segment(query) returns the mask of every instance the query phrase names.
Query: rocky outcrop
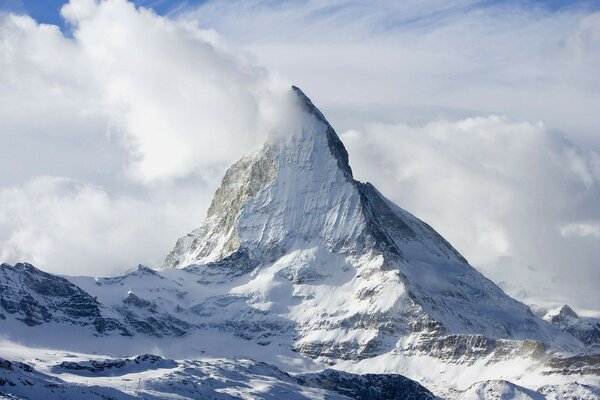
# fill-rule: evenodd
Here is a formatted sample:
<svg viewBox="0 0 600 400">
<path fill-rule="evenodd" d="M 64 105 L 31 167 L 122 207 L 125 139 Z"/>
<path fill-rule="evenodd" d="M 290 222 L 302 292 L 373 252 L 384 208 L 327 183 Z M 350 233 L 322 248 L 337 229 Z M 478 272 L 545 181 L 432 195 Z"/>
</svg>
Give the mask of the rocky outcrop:
<svg viewBox="0 0 600 400">
<path fill-rule="evenodd" d="M 86 376 L 116 376 L 158 369 L 172 369 L 178 366 L 177 362 L 163 358 L 159 356 L 150 354 L 136 356 L 131 358 L 117 359 L 107 359 L 76 361 L 64 361 L 52 367 L 51 371 L 55 373 L 67 373 Z"/>
<path fill-rule="evenodd" d="M 563 306 L 553 310 L 549 310 L 543 317 L 546 321 L 548 321 L 560 329 L 572 335 L 591 348 L 600 351 L 600 318 L 585 317 L 581 317 L 574 312 L 568 305 L 563 305 Z"/>
<path fill-rule="evenodd" d="M 547 369 L 543 372 L 546 374 L 575 375 L 593 375 L 600 376 L 600 354 L 581 354 L 579 355 L 554 357 L 548 360 L 547 365 L 546 363 Z"/>
<path fill-rule="evenodd" d="M 433 400 L 438 399 L 431 392 L 416 382 L 400 375 L 390 374 L 368 374 L 360 375 L 329 369 L 319 373 L 302 375 L 296 378 L 300 384 L 313 387 L 316 387 L 332 391 L 356 400 L 385 400 L 389 399 L 402 400 Z"/>
<path fill-rule="evenodd" d="M 11 315 L 26 324 L 32 326 L 40 325 L 51 321 L 91 327 L 100 335 L 112 333 L 117 333 L 121 335 L 130 335 L 129 330 L 120 322 L 112 318 L 105 318 L 101 311 L 101 304 L 94 298 L 64 278 L 43 272 L 29 264 L 20 263 L 13 266 L 6 264 L 0 264 L 0 307 L 4 313 Z"/>
<path fill-rule="evenodd" d="M 0 267 L 0 309 L 5 320 L 10 317 L 30 326 L 37 326 L 49 323 L 63 324 L 88 328 L 94 335 L 112 335 L 131 336 L 138 333 L 156 337 L 184 335 L 192 328 L 191 324 L 178 318 L 169 310 L 160 309 L 154 302 L 140 298 L 133 293 L 129 293 L 120 304 L 110 305 L 102 304 L 93 296 L 65 278 L 46 273 L 29 264 L 17 264 L 13 266 L 3 263 Z M 97 281 L 97 286 L 106 285 L 110 286 L 122 283 L 124 279 L 150 275 L 163 280 L 164 278 L 154 271 L 141 265 L 137 270 L 123 277 L 107 278 Z"/>
<path fill-rule="evenodd" d="M 458 397 L 457 400 L 534 400 L 546 400 L 545 396 L 536 391 L 528 389 L 504 380 L 489 380 L 491 381 L 479 382 L 473 385 Z"/>
</svg>

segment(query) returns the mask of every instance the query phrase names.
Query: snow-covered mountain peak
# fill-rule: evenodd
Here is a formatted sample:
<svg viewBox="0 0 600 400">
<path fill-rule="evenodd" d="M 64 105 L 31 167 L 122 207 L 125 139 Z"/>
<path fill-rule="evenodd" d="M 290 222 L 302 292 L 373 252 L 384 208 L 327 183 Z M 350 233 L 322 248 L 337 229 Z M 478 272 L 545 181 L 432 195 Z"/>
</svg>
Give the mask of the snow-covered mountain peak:
<svg viewBox="0 0 600 400">
<path fill-rule="evenodd" d="M 555 309 L 548 310 L 542 318 L 572 335 L 591 348 L 596 350 L 600 349 L 600 318 L 596 317 L 585 317 L 579 316 L 569 305 L 564 305 Z"/>
<path fill-rule="evenodd" d="M 275 136 L 257 152 L 238 161 L 227 171 L 210 207 L 204 224 L 197 230 L 179 240 L 177 245 L 166 260 L 165 267 L 179 267 L 218 261 L 230 256 L 247 256 L 256 262 L 273 261 L 293 247 L 306 245 L 299 243 L 321 239 L 334 246 L 357 240 L 363 223 L 360 194 L 356 190 L 348 160 L 348 153 L 335 132 L 321 113 L 299 89 L 294 87 L 299 108 L 303 114 L 289 131 Z"/>
<path fill-rule="evenodd" d="M 564 305 L 560 307 L 549 312 L 548 311 L 548 316 L 550 319 L 559 318 L 557 319 L 574 318 L 579 318 L 579 317 L 573 309 L 568 305 Z"/>
<path fill-rule="evenodd" d="M 323 115 L 300 89 L 293 87 L 304 116 L 287 133 L 273 137 L 261 150 L 238 161 L 227 171 L 201 227 L 181 238 L 166 259 L 165 267 L 193 270 L 204 284 L 224 285 L 222 295 L 235 295 L 237 300 L 256 309 L 270 313 L 295 326 L 299 336 L 294 345 L 299 351 L 312 356 L 363 357 L 397 348 L 418 348 L 425 345 L 423 339 L 449 334 L 483 335 L 493 340 L 484 345 L 490 350 L 496 346 L 494 339 L 531 339 L 543 342 L 571 341 L 547 323 L 535 317 L 527 307 L 506 295 L 495 285 L 479 273 L 445 240 L 428 225 L 389 201 L 370 184 L 354 181 L 348 161 L 348 154 L 338 136 Z M 476 338 L 456 338 L 460 340 L 480 340 Z"/>
<path fill-rule="evenodd" d="M 329 123 L 321 112 L 303 92 L 297 86 L 292 86 L 292 89 L 297 96 L 298 101 L 303 111 L 317 119 L 317 120 L 325 125 L 325 135 L 329 149 L 338 162 L 338 166 L 347 174 L 349 178 L 352 178 L 352 171 L 349 162 L 349 157 L 346 149 L 333 128 Z"/>
<path fill-rule="evenodd" d="M 323 115 L 300 89 L 292 87 L 303 115 L 285 134 L 274 136 L 261 150 L 238 161 L 227 171 L 210 207 L 205 221 L 200 228 L 181 238 L 166 260 L 165 267 L 182 267 L 222 261 L 229 257 L 247 257 L 250 264 L 261 264 L 273 262 L 291 250 L 318 245 L 345 254 L 359 255 L 371 252 L 392 254 L 402 260 L 412 250 L 405 246 L 400 246 L 397 240 L 418 242 L 427 246 L 429 251 L 443 257 L 465 261 L 452 247 L 428 226 L 389 202 L 372 185 L 358 182 L 353 179 L 346 149 L 334 130 Z"/>
</svg>

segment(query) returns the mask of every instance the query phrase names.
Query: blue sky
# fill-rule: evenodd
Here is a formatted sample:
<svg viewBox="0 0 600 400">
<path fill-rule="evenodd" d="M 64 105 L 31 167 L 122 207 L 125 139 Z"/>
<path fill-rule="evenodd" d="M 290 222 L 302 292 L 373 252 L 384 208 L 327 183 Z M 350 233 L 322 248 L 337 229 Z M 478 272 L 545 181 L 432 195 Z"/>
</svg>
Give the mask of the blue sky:
<svg viewBox="0 0 600 400">
<path fill-rule="evenodd" d="M 64 21 L 60 15 L 60 9 L 67 0 L 0 0 L 0 9 L 20 13 L 25 13 L 30 15 L 40 22 L 53 24 L 63 26 Z M 154 9 L 159 14 L 166 14 L 181 7 L 191 7 L 202 4 L 205 0 L 133 0 L 136 5 Z"/>
<path fill-rule="evenodd" d="M 40 22 L 54 24 L 63 27 L 65 22 L 60 15 L 60 8 L 67 0 L 0 0 L 0 10 L 24 13 L 30 15 Z M 525 6 L 538 7 L 550 11 L 559 11 L 568 8 L 582 8 L 592 10 L 600 9 L 600 0 L 481 0 L 475 3 L 480 7 L 495 6 L 502 4 L 517 4 Z M 179 11 L 186 9 L 190 9 L 208 2 L 210 0 L 132 0 L 136 5 L 154 9 L 157 13 L 163 15 Z M 283 3 L 286 1 L 267 1 L 265 3 Z M 297 1 L 287 1 L 287 3 L 300 3 Z"/>
</svg>

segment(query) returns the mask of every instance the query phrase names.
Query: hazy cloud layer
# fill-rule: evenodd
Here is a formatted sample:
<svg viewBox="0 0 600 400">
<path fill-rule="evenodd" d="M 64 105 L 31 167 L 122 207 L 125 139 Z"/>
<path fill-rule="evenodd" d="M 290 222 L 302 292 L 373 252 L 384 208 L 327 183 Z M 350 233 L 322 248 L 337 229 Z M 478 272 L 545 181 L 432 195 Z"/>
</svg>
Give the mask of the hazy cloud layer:
<svg viewBox="0 0 600 400">
<path fill-rule="evenodd" d="M 262 142 L 266 137 L 274 103 L 287 87 L 278 83 L 263 69 L 250 62 L 242 55 L 231 52 L 214 31 L 198 29 L 194 24 L 179 23 L 160 17 L 146 9 L 138 9 L 123 0 L 111 0 L 97 3 L 93 0 L 73 0 L 62 8 L 62 14 L 72 26 L 74 38 L 66 38 L 56 26 L 39 25 L 28 16 L 3 15 L 0 28 L 3 37 L 0 59 L 2 70 L 1 117 L 7 126 L 5 135 L 21 136 L 25 133 L 36 138 L 44 131 L 60 140 L 65 136 L 77 142 L 83 136 L 95 135 L 99 141 L 111 135 L 128 153 L 128 175 L 141 183 L 182 177 L 229 161 Z"/>
<path fill-rule="evenodd" d="M 452 121 L 439 121 L 420 126 L 372 124 L 361 130 L 346 131 L 342 136 L 349 149 L 357 178 L 372 181 L 383 193 L 433 226 L 461 251 L 473 265 L 517 296 L 536 302 L 571 302 L 581 309 L 594 308 L 600 301 L 595 283 L 600 281 L 600 236 L 597 223 L 587 222 L 600 220 L 600 154 L 580 149 L 560 135 L 549 130 L 540 123 L 516 122 L 504 117 L 491 116 Z"/>
<path fill-rule="evenodd" d="M 273 2 L 255 1 L 209 1 L 199 8 L 184 7 L 165 18 L 121 0 L 72 0 L 61 12 L 69 24 L 65 34 L 55 26 L 41 25 L 27 16 L 0 15 L 0 257 L 4 262 L 31 261 L 51 272 L 100 275 L 120 272 L 140 262 L 156 266 L 177 238 L 200 224 L 213 191 L 228 164 L 259 145 L 286 117 L 281 107 L 289 81 L 299 84 L 328 117 L 347 143 L 356 177 L 373 182 L 388 196 L 438 229 L 478 268 L 527 301 L 566 301 L 582 309 L 600 310 L 597 284 L 600 280 L 600 170 L 598 129 L 600 125 L 600 14 L 583 1 L 555 11 L 536 1 L 481 2 L 472 0 L 355 2 L 346 0 Z M 270 70 L 282 73 L 286 80 L 278 79 Z"/>
<path fill-rule="evenodd" d="M 278 70 L 312 94 L 339 127 L 350 128 L 349 124 L 366 120 L 423 123 L 438 117 L 452 118 L 494 114 L 508 114 L 520 120 L 543 121 L 550 126 L 580 135 L 595 136 L 600 125 L 600 83 L 596 72 L 600 67 L 600 15 L 580 1 L 571 2 L 572 6 L 557 10 L 548 9 L 545 2 L 523 0 L 486 2 L 474 0 L 422 1 L 402 1 L 378 0 L 368 3 L 346 0 L 292 1 L 273 6 L 270 2 L 246 0 L 225 2 L 209 1 L 203 6 L 182 16 L 213 27 L 231 39 L 250 48 L 264 64 Z M 353 118 L 348 117 L 348 110 L 352 110 Z"/>
</svg>

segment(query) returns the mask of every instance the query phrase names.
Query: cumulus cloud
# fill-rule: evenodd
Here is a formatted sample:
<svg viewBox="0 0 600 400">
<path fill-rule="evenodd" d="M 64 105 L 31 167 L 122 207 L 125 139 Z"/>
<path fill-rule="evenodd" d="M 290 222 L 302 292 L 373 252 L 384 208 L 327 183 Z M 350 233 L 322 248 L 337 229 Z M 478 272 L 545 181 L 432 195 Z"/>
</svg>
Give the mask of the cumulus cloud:
<svg viewBox="0 0 600 400">
<path fill-rule="evenodd" d="M 64 273 L 95 274 L 117 273 L 140 262 L 157 266 L 177 237 L 200 224 L 210 197 L 226 167 L 241 155 L 254 149 L 285 119 L 284 105 L 290 88 L 241 51 L 233 48 L 214 31 L 200 28 L 194 23 L 173 21 L 123 0 L 72 0 L 61 9 L 69 25 L 67 35 L 56 26 L 40 24 L 26 15 L 0 14 L 0 124 L 0 258 L 6 262 L 30 261 L 47 270 Z"/>
<path fill-rule="evenodd" d="M 547 303 L 565 301 L 585 309 L 594 308 L 600 301 L 596 286 L 600 276 L 597 266 L 600 250 L 596 243 L 580 240 L 565 240 L 565 236 L 594 236 L 598 231 L 598 225 L 577 222 L 600 219 L 600 176 L 597 166 L 599 153 L 581 149 L 541 123 L 518 122 L 505 117 L 489 116 L 450 121 L 442 120 L 416 126 L 397 124 L 373 124 L 358 130 L 347 131 L 342 136 L 348 147 L 357 178 L 371 181 L 393 200 L 429 223 L 466 255 L 470 262 L 514 294 L 532 301 Z"/>
<path fill-rule="evenodd" d="M 0 260 L 14 262 L 19 260 L 32 263 L 47 271 L 64 274 L 102 276 L 121 273 L 139 263 L 156 266 L 160 265 L 173 239 L 182 233 L 181 228 L 187 225 L 191 229 L 194 220 L 199 221 L 209 199 L 202 190 L 178 190 L 176 199 L 165 193 L 150 193 L 142 199 L 126 196 L 113 196 L 103 188 L 60 177 L 41 176 L 33 179 L 22 185 L 0 189 Z"/>
<path fill-rule="evenodd" d="M 104 130 L 95 136 L 111 134 L 128 153 L 128 172 L 130 177 L 144 183 L 166 179 L 180 178 L 199 171 L 206 175 L 217 165 L 226 164 L 263 141 L 270 126 L 268 114 L 288 88 L 271 75 L 244 56 L 230 50 L 214 31 L 200 29 L 194 24 L 178 23 L 122 0 L 97 1 L 91 0 L 74 0 L 63 7 L 62 14 L 72 26 L 73 38 L 65 37 L 56 26 L 40 25 L 27 16 L 8 15 L 2 18 L 2 52 L 1 56 L 3 93 L 2 103 L 8 105 L 2 116 L 14 126 L 8 134 L 27 124 L 34 124 L 32 136 L 47 128 L 37 124 L 57 121 L 58 125 L 71 115 L 77 120 L 84 120 L 77 126 L 69 126 L 57 135 L 91 135 L 99 128 Z M 100 119 L 99 123 L 87 129 L 84 124 L 90 118 Z"/>
</svg>

